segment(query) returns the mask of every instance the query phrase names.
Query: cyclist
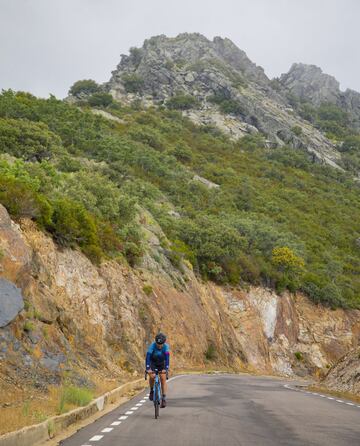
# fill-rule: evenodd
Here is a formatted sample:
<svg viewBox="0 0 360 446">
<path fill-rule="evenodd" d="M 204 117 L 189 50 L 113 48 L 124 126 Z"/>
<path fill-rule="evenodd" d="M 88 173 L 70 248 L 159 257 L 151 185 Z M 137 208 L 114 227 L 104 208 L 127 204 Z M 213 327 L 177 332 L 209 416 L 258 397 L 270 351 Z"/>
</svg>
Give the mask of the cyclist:
<svg viewBox="0 0 360 446">
<path fill-rule="evenodd" d="M 153 389 L 155 376 L 154 370 L 156 369 L 160 371 L 159 375 L 161 383 L 162 395 L 161 408 L 166 407 L 166 392 L 167 388 L 166 381 L 166 373 L 169 369 L 170 354 L 170 350 L 168 344 L 166 344 L 166 336 L 160 332 L 155 337 L 155 341 L 149 347 L 147 351 L 146 358 L 146 370 L 149 374 L 150 378 L 150 391 L 149 398 L 152 402 L 153 400 L 154 393 Z"/>
</svg>

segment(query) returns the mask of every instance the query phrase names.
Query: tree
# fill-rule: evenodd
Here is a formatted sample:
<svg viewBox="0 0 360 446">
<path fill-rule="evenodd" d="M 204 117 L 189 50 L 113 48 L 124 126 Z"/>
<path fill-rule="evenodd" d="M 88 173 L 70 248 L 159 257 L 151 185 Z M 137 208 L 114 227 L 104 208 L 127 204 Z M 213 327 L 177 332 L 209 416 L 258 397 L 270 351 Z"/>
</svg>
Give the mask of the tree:
<svg viewBox="0 0 360 446">
<path fill-rule="evenodd" d="M 80 80 L 74 83 L 71 87 L 69 91 L 69 94 L 78 98 L 80 98 L 85 95 L 90 95 L 100 91 L 100 87 L 99 86 L 94 80 L 88 79 L 86 80 Z"/>
</svg>

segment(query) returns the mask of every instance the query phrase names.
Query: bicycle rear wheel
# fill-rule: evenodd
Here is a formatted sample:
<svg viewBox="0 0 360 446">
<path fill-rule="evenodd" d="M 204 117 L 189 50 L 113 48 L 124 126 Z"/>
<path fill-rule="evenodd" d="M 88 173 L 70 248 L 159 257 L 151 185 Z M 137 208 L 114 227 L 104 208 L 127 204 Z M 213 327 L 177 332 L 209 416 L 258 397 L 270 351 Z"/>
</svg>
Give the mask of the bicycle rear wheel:
<svg viewBox="0 0 360 446">
<path fill-rule="evenodd" d="M 159 416 L 159 410 L 160 404 L 157 400 L 154 404 L 155 408 L 155 418 L 156 420 Z"/>
</svg>

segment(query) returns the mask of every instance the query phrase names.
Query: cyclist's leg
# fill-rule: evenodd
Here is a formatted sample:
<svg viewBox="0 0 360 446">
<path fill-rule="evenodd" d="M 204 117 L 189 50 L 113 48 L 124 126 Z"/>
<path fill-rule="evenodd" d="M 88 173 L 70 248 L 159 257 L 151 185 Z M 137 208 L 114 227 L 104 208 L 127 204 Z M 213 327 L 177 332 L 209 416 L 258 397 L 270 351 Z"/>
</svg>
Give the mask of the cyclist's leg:
<svg viewBox="0 0 360 446">
<path fill-rule="evenodd" d="M 163 399 L 166 399 L 167 390 L 166 373 L 162 373 L 159 375 L 160 377 L 162 391 L 162 395 Z"/>
<path fill-rule="evenodd" d="M 153 398 L 153 393 L 155 377 L 155 373 L 153 371 L 155 366 L 151 365 L 151 372 L 149 372 L 149 377 L 150 395 L 150 399 L 152 402 Z"/>
</svg>

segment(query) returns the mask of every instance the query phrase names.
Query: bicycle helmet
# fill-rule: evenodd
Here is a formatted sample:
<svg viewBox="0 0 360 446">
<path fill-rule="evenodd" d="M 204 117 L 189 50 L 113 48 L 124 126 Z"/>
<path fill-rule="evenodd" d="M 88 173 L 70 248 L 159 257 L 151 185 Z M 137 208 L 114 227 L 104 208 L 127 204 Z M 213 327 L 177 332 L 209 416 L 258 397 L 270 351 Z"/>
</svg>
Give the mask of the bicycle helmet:
<svg viewBox="0 0 360 446">
<path fill-rule="evenodd" d="M 155 337 L 155 342 L 158 344 L 164 344 L 166 341 L 166 335 L 160 332 L 161 333 L 158 333 Z"/>
</svg>

